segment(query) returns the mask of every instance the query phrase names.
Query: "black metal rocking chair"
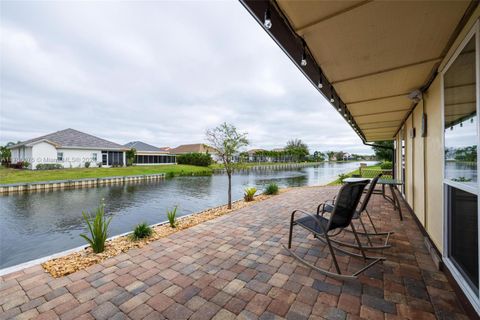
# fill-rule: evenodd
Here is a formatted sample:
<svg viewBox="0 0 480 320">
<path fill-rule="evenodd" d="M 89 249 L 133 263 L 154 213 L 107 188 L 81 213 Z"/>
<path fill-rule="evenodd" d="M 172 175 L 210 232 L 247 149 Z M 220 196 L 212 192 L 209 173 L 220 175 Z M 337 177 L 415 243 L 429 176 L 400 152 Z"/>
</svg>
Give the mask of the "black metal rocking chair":
<svg viewBox="0 0 480 320">
<path fill-rule="evenodd" d="M 357 234 L 367 237 L 367 244 L 362 245 L 364 250 L 382 250 L 391 247 L 389 243 L 390 235 L 394 233 L 393 231 L 383 232 L 378 232 L 378 231 L 372 219 L 370 214 L 367 209 L 367 206 L 371 197 L 373 194 L 378 181 L 382 175 L 381 173 L 371 180 L 368 190 L 366 192 L 364 199 L 362 200 L 360 208 L 356 211 L 352 219 L 357 220 L 358 219 L 362 227 L 363 232 L 357 230 Z M 331 213 L 334 209 L 335 199 L 331 200 L 328 200 L 317 207 L 317 214 L 320 214 L 322 212 L 327 212 Z M 373 229 L 373 232 L 368 232 L 366 228 L 365 224 L 362 219 L 362 214 L 365 212 Z M 376 237 L 378 236 L 386 236 L 384 243 L 381 245 L 374 245 L 372 241 L 371 237 Z M 345 246 L 358 249 L 357 245 L 344 242 L 332 239 L 334 243 Z M 351 231 L 346 229 L 345 231 Z"/>
<path fill-rule="evenodd" d="M 358 275 L 386 258 L 380 257 L 371 257 L 366 255 L 358 236 L 354 226 L 351 222 L 365 187 L 370 182 L 366 180 L 360 182 L 352 183 L 343 185 L 338 194 L 332 211 L 329 218 L 323 217 L 320 213 L 314 214 L 299 209 L 292 211 L 290 225 L 288 246 L 287 250 L 297 259 L 302 263 L 311 268 L 325 275 L 344 280 L 352 279 L 356 279 Z M 293 228 L 296 224 L 313 233 L 314 237 L 322 242 L 327 244 L 335 266 L 336 272 L 331 271 L 314 266 L 299 256 L 291 250 L 292 244 Z M 338 251 L 351 256 L 362 258 L 366 261 L 373 260 L 366 266 L 351 274 L 342 274 L 334 250 Z M 357 248 L 360 252 L 360 254 L 343 249 L 332 243 L 332 238 L 340 234 L 340 232 L 350 226 L 358 244 Z M 306 216 L 296 219 L 294 218 L 296 213 L 300 213 Z"/>
</svg>

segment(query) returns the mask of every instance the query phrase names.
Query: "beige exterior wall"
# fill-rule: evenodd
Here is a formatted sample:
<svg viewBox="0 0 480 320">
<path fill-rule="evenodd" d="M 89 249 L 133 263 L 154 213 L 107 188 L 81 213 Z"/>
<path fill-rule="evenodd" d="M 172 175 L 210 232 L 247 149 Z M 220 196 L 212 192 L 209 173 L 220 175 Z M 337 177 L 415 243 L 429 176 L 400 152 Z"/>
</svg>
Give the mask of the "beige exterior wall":
<svg viewBox="0 0 480 320">
<path fill-rule="evenodd" d="M 425 212 L 424 208 L 425 204 L 424 187 L 424 138 L 421 137 L 422 116 L 424 109 L 424 104 L 421 100 L 412 113 L 412 123 L 415 130 L 415 138 L 410 138 L 412 141 L 412 154 L 413 162 L 412 171 L 413 171 L 411 184 L 412 186 L 412 194 L 413 208 L 420 222 L 425 225 Z"/>
<path fill-rule="evenodd" d="M 478 7 L 450 49 L 445 59 L 441 64 L 439 73 L 423 96 L 423 100 L 419 103 L 404 123 L 406 149 L 405 147 L 406 156 L 405 199 L 410 206 L 437 248 L 442 252 L 444 247 L 443 238 L 443 224 L 444 220 L 443 209 L 443 148 L 442 89 L 441 72 L 456 49 L 462 41 L 480 15 L 480 9 Z M 397 163 L 397 177 L 401 179 L 401 129 L 395 138 L 397 145 L 396 159 Z M 427 132 L 426 137 L 421 137 L 422 113 L 427 115 Z M 411 128 L 416 128 L 416 136 L 412 139 L 409 134 Z"/>
<path fill-rule="evenodd" d="M 443 154 L 443 131 L 442 114 L 441 93 L 442 89 L 440 76 L 438 75 L 424 96 L 424 105 L 427 116 L 428 129 L 426 138 L 424 139 L 426 159 L 425 174 L 426 225 L 425 227 L 430 237 L 439 250 L 443 251 Z"/>
<path fill-rule="evenodd" d="M 405 198 L 409 205 L 413 208 L 414 203 L 413 202 L 413 169 L 414 165 L 413 160 L 413 142 L 410 136 L 410 131 L 412 127 L 412 114 L 407 119 L 405 125 L 405 183 L 406 187 L 405 192 Z"/>
<path fill-rule="evenodd" d="M 405 199 L 408 203 L 438 249 L 443 251 L 443 183 L 442 179 L 443 161 L 443 144 L 441 92 L 441 85 L 440 76 L 437 76 L 429 89 L 405 122 L 406 138 L 406 185 Z M 427 133 L 425 137 L 421 137 L 422 117 L 423 112 L 427 117 Z M 397 168 L 401 171 L 401 149 L 396 152 L 398 164 Z M 410 137 L 411 128 L 415 128 L 416 133 L 414 138 Z M 400 147 L 400 131 L 396 138 Z"/>
</svg>

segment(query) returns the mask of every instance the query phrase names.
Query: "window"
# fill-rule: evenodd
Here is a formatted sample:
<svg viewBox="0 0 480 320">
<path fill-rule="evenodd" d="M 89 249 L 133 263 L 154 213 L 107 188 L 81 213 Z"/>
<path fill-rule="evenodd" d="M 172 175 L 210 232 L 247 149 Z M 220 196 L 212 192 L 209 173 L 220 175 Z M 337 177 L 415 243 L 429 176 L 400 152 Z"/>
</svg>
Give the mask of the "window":
<svg viewBox="0 0 480 320">
<path fill-rule="evenodd" d="M 102 165 L 107 165 L 108 163 L 108 153 L 106 151 L 102 151 Z"/>
<path fill-rule="evenodd" d="M 97 153 L 93 153 L 92 156 L 92 161 L 95 161 L 96 163 L 97 159 Z"/>
<path fill-rule="evenodd" d="M 444 98 L 445 148 L 445 179 L 464 185 L 470 188 L 477 189 L 477 127 L 476 94 L 475 51 L 475 38 L 472 38 L 451 65 L 444 76 Z"/>
<path fill-rule="evenodd" d="M 63 152 L 57 152 L 57 161 L 63 161 Z"/>
<path fill-rule="evenodd" d="M 478 238 L 478 218 L 477 214 L 471 214 L 477 212 L 478 201 L 476 195 L 461 190 L 447 185 L 447 195 L 449 206 L 447 210 L 449 211 L 448 231 L 450 235 L 449 240 L 449 257 L 462 274 L 469 285 L 474 290 L 478 292 L 479 271 L 478 250 L 478 241 L 472 241 L 473 238 Z"/>
<path fill-rule="evenodd" d="M 464 291 L 469 296 L 474 296 L 478 304 L 479 284 L 479 266 L 478 197 L 480 190 L 477 177 L 478 164 L 477 159 L 477 148 L 479 140 L 478 127 L 478 81 L 477 74 L 478 64 L 477 57 L 478 53 L 477 42 L 478 35 L 474 34 L 467 37 L 456 53 L 452 58 L 443 74 L 443 110 L 444 132 L 444 157 L 445 223 L 445 262 Z"/>
</svg>

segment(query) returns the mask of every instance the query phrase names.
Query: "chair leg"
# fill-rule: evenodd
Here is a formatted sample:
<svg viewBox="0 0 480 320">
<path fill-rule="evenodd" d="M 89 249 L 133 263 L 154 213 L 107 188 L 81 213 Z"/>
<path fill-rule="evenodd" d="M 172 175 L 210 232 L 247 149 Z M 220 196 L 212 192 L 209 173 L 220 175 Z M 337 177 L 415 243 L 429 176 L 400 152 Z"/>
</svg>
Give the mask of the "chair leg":
<svg viewBox="0 0 480 320">
<path fill-rule="evenodd" d="M 357 234 L 354 226 L 353 223 L 350 223 L 351 227 L 353 232 L 358 245 L 358 247 L 365 261 L 367 258 L 364 251 L 361 243 Z"/>
<path fill-rule="evenodd" d="M 389 236 L 394 233 L 393 231 L 383 232 L 378 232 L 378 231 L 375 226 L 371 217 L 371 216 L 367 210 L 365 210 L 366 213 L 370 223 L 372 226 L 374 230 L 374 232 L 357 232 L 357 234 L 365 236 L 385 236 L 383 235 Z M 345 231 L 350 232 L 352 232 L 348 229 L 345 229 Z M 361 217 L 360 218 L 361 220 Z"/>
<path fill-rule="evenodd" d="M 367 269 L 363 268 L 352 275 L 347 275 L 336 273 L 317 267 L 303 259 L 296 254 L 292 250 L 288 249 L 283 245 L 282 245 L 293 257 L 306 266 L 311 268 L 316 271 L 327 276 L 337 279 L 342 280 L 353 280 L 357 279 L 359 274 L 365 270 Z M 379 261 L 375 261 L 372 263 L 376 263 Z M 370 265 L 366 267 L 367 268 L 371 267 L 370 266 Z"/>
<path fill-rule="evenodd" d="M 331 241 L 334 239 L 330 239 L 327 235 L 327 238 L 322 236 L 317 236 L 316 238 L 329 246 L 329 249 L 333 259 L 337 273 L 317 267 L 303 259 L 299 256 L 292 250 L 284 245 L 282 245 L 293 257 L 303 264 L 327 276 L 341 280 L 352 280 L 357 279 L 359 274 L 360 274 L 374 265 L 379 262 L 386 259 L 383 257 L 374 257 L 366 256 L 362 251 L 363 256 L 343 249 L 339 247 L 332 245 Z M 338 264 L 334 250 L 337 250 L 343 253 L 353 257 L 363 258 L 366 260 L 374 260 L 362 268 L 358 270 L 352 274 L 342 274 Z"/>
<path fill-rule="evenodd" d="M 290 224 L 289 232 L 288 249 L 291 249 L 292 242 L 293 230 L 294 222 L 293 217 Z"/>
<path fill-rule="evenodd" d="M 370 246 L 373 246 L 372 242 L 368 233 L 366 229 L 365 225 L 362 220 L 361 216 L 359 216 L 359 220 L 362 227 L 365 233 L 363 234 L 365 235 Z"/>
<path fill-rule="evenodd" d="M 330 253 L 334 262 L 334 264 L 338 273 L 338 274 L 342 274 L 341 273 L 334 251 L 329 238 L 327 234 L 325 234 L 325 238 L 328 246 L 329 248 Z"/>
<path fill-rule="evenodd" d="M 378 232 L 374 223 L 373 222 L 373 221 L 367 209 L 365 209 L 365 211 L 369 220 L 371 225 L 372 225 L 373 228 L 375 233 L 378 234 Z"/>
</svg>

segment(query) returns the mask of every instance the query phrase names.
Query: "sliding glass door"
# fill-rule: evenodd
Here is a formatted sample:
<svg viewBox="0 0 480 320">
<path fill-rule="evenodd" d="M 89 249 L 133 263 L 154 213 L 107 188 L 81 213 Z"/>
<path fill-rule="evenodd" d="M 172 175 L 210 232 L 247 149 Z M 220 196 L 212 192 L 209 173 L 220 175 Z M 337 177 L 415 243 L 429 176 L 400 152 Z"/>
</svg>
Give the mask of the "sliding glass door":
<svg viewBox="0 0 480 320">
<path fill-rule="evenodd" d="M 477 178 L 479 130 L 478 117 L 478 79 L 479 75 L 478 66 L 478 32 L 472 31 L 458 50 L 443 73 L 444 137 L 444 181 L 445 203 L 445 260 L 447 265 L 460 285 L 473 303 L 478 304 L 479 300 L 479 235 L 478 231 L 479 213 L 479 182 Z"/>
</svg>

